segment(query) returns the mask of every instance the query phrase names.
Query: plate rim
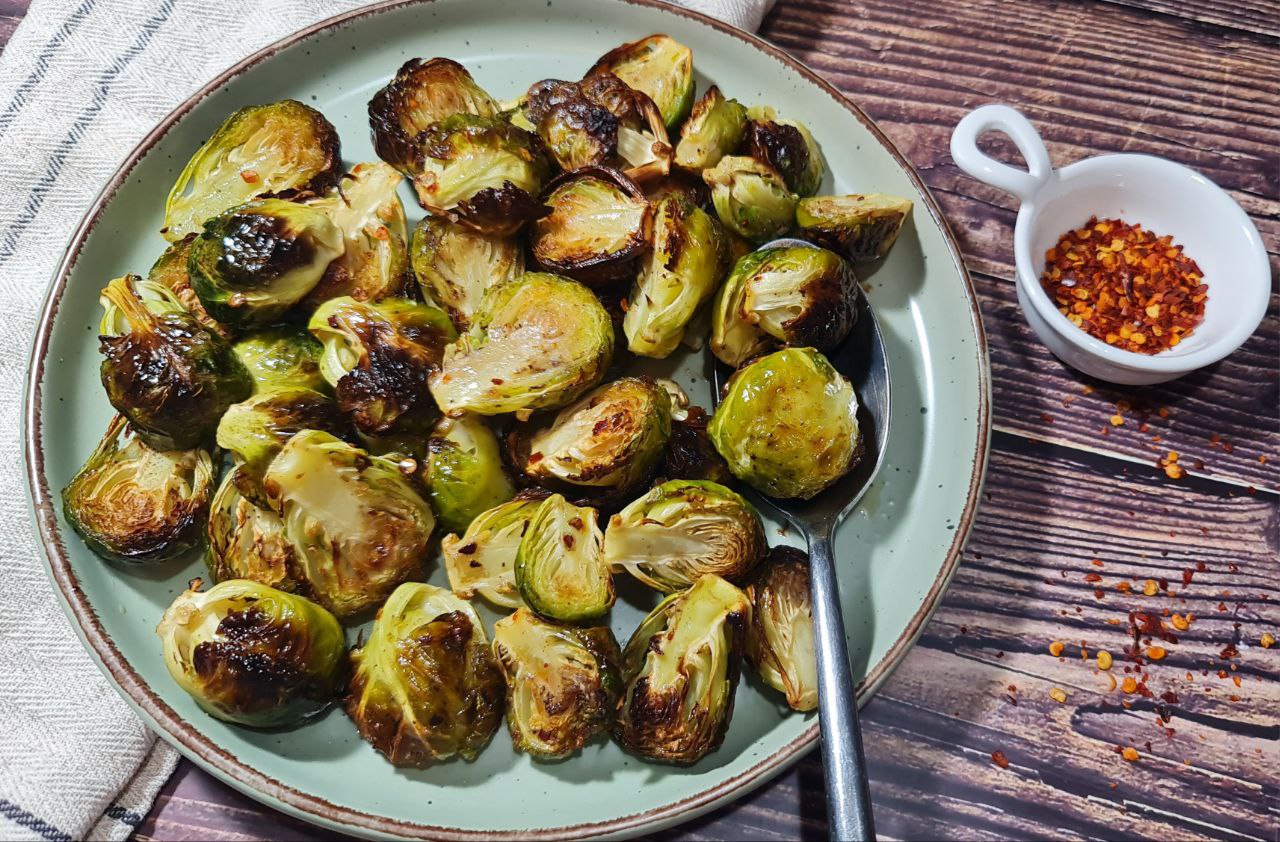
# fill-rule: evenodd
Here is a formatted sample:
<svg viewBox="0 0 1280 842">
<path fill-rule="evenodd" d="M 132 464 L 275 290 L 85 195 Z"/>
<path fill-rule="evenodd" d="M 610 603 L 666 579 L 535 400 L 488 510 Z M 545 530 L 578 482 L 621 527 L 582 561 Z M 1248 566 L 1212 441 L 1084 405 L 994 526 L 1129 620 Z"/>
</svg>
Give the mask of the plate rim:
<svg viewBox="0 0 1280 842">
<path fill-rule="evenodd" d="M 140 161 L 193 108 L 230 81 L 283 50 L 327 31 L 343 28 L 359 20 L 410 6 L 426 6 L 437 0 L 387 0 L 328 17 L 283 37 L 227 68 L 172 109 L 131 150 L 92 201 L 70 239 L 46 292 L 29 358 L 24 397 L 22 440 L 28 493 L 36 535 L 44 549 L 45 565 L 74 631 L 117 690 L 151 729 L 199 767 L 266 805 L 320 825 L 358 833 L 467 842 L 518 838 L 523 840 L 578 839 L 659 829 L 690 819 L 741 796 L 787 768 L 817 743 L 817 721 L 790 742 L 744 771 L 679 800 L 648 810 L 597 822 L 516 831 L 459 829 L 399 820 L 341 806 L 275 779 L 219 747 L 193 724 L 184 720 L 136 673 L 103 628 L 71 566 L 57 521 L 55 498 L 48 489 L 42 445 L 42 386 L 53 325 L 71 273 L 87 240 L 112 199 Z M 922 603 L 901 634 L 856 687 L 858 705 L 863 706 L 909 652 L 938 605 L 955 572 L 974 521 L 988 464 L 991 430 L 991 392 L 988 344 L 975 288 L 953 231 L 914 166 L 861 108 L 803 62 L 757 36 L 699 12 L 654 0 L 613 0 L 693 20 L 739 40 L 788 67 L 851 114 L 895 160 L 924 199 L 923 204 L 938 227 L 963 284 L 978 357 L 978 431 L 967 497 L 943 564 Z"/>
</svg>

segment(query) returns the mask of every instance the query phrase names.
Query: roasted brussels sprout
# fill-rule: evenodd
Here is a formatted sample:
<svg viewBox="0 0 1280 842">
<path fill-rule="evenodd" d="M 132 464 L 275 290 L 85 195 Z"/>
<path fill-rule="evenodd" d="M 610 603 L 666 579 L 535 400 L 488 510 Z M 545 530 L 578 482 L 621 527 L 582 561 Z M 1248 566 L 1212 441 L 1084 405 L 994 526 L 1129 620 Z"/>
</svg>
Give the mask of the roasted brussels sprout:
<svg viewBox="0 0 1280 842">
<path fill-rule="evenodd" d="M 696 762 L 719 746 L 730 722 L 740 667 L 746 626 L 750 623 L 751 602 L 739 589 L 718 576 L 705 574 L 690 589 L 667 596 L 641 623 L 624 648 L 622 663 L 626 687 L 613 728 L 614 739 L 626 750 L 646 759 L 685 765 Z"/>
<path fill-rule="evenodd" d="M 788 705 L 796 711 L 813 711 L 818 705 L 818 679 L 812 619 L 809 563 L 806 553 L 790 547 L 775 547 L 746 590 L 752 604 L 752 620 L 746 632 L 746 655 L 766 684 L 785 694 Z"/>
<path fill-rule="evenodd" d="M 653 224 L 654 240 L 652 250 L 643 260 L 640 272 L 628 298 L 629 305 L 623 321 L 629 349 L 636 355 L 665 359 L 677 348 L 685 333 L 685 328 L 697 310 L 714 292 L 726 268 L 729 250 L 721 226 L 713 217 L 681 196 L 669 196 L 656 205 Z"/>
<path fill-rule="evenodd" d="M 734 476 L 761 492 L 774 497 L 810 499 L 849 471 L 862 455 L 863 445 L 857 418 L 858 401 L 850 382 L 832 367 L 822 354 L 811 348 L 795 348 L 771 353 L 737 371 L 728 383 L 726 393 L 709 424 L 708 433 Z"/>
<path fill-rule="evenodd" d="M 241 205 L 209 220 L 191 248 L 188 265 L 192 286 L 208 313 L 218 321 L 239 329 L 272 324 L 313 290 L 332 261 L 344 254 L 345 244 L 342 232 L 320 208 L 280 199 L 264 199 Z"/>
<path fill-rule="evenodd" d="M 725 364 L 736 368 L 746 361 L 774 347 L 776 343 L 758 324 L 748 319 L 746 309 L 747 282 L 767 260 L 769 250 L 752 251 L 741 257 L 717 292 L 711 308 L 711 330 L 710 347 L 714 355 Z"/>
<path fill-rule="evenodd" d="M 171 243 L 200 230 L 204 222 L 237 205 L 259 197 L 287 197 L 307 192 L 318 192 L 336 183 L 341 171 L 340 140 L 334 127 L 317 111 L 292 99 L 242 108 L 231 115 L 188 162 L 167 197 L 163 233 Z"/>
<path fill-rule="evenodd" d="M 660 179 L 652 181 L 644 185 L 646 198 L 654 205 L 669 197 L 680 197 L 690 204 L 714 214 L 714 208 L 711 202 L 709 189 L 700 175 L 677 170 Z"/>
<path fill-rule="evenodd" d="M 423 574 L 434 518 L 429 506 L 395 462 L 370 454 L 322 431 L 308 430 L 294 435 L 270 464 L 262 483 L 272 507 L 283 518 L 286 534 L 294 547 L 300 574 L 306 579 L 316 600 L 341 618 L 348 618 L 381 604 L 399 584 Z"/>
<path fill-rule="evenodd" d="M 651 234 L 652 210 L 639 187 L 620 173 L 601 167 L 590 167 L 563 174 L 550 184 L 544 201 L 552 212 L 534 224 L 531 236 L 531 251 L 539 266 L 587 283 L 606 283 L 625 277 L 633 271 L 635 261 L 647 248 Z"/>
<path fill-rule="evenodd" d="M 503 708 L 503 677 L 492 653 L 482 623 L 471 605 L 444 589 L 413 581 L 399 586 L 379 612 L 365 644 L 350 653 L 353 670 L 345 705 L 361 736 L 397 767 L 426 767 L 458 756 L 473 761 L 501 723 Z"/>
<path fill-rule="evenodd" d="M 247 334 L 233 343 L 232 350 L 252 378 L 256 393 L 281 388 L 305 388 L 328 394 L 331 388 L 319 369 L 324 346 L 303 328 L 290 326 L 264 329 Z"/>
<path fill-rule="evenodd" d="M 605 534 L 604 559 L 611 567 L 625 569 L 644 584 L 669 594 L 690 587 L 704 574 L 713 573 L 732 582 L 741 582 L 761 559 L 767 546 L 760 516 L 743 497 L 714 482 L 674 480 L 659 485 L 612 517 Z"/>
<path fill-rule="evenodd" d="M 165 663 L 173 680 L 212 716 L 231 722 L 262 728 L 295 725 L 325 710 L 340 691 L 345 668 L 345 645 L 342 627 L 327 610 L 303 597 L 243 579 L 224 581 L 202 592 L 199 578 L 168 607 L 156 630 L 162 642 Z"/>
<path fill-rule="evenodd" d="M 449 59 L 437 58 L 426 60 L 415 58 L 401 66 L 393 79 L 370 99 L 368 110 L 374 147 L 379 157 L 412 178 L 416 173 L 414 162 L 418 152 L 417 137 L 434 124 L 461 112 L 491 118 L 499 113 L 498 105 L 475 81 L 463 66 Z"/>
<path fill-rule="evenodd" d="M 689 114 L 694 101 L 693 57 L 690 49 L 664 34 L 654 34 L 643 39 L 621 45 L 602 56 L 587 73 L 588 77 L 603 72 L 613 73 L 631 87 L 647 95 L 657 106 L 669 130 L 675 130 Z"/>
<path fill-rule="evenodd" d="M 759 107 L 748 110 L 748 120 L 742 142 L 743 152 L 780 174 L 791 191 L 802 197 L 813 196 L 819 189 L 825 169 L 825 162 L 819 147 L 806 127 L 797 121 L 780 119 L 771 107 Z"/>
<path fill-rule="evenodd" d="M 721 222 L 733 232 L 752 242 L 762 242 L 785 234 L 793 225 L 797 198 L 788 188 L 782 177 L 771 167 L 750 157 L 726 155 L 713 167 L 703 171 L 703 177 L 711 190 L 714 207 Z"/>
<path fill-rule="evenodd" d="M 826 249 L 804 246 L 763 249 L 744 267 L 742 311 L 748 321 L 782 343 L 793 346 L 810 346 L 822 351 L 833 349 L 845 339 L 856 317 L 857 280 L 851 267 L 838 255 Z"/>
<path fill-rule="evenodd" d="M 547 211 L 537 199 L 549 172 L 550 167 L 538 137 L 497 117 L 484 117 L 462 113 L 435 123 L 417 138 L 418 149 L 412 179 L 421 205 L 433 215 L 446 216 L 476 230 L 497 235 L 513 235 L 527 222 L 545 215 Z"/>
<path fill-rule="evenodd" d="M 510 609 L 522 605 L 515 581 L 514 563 L 519 544 L 530 520 L 543 500 L 518 497 L 485 512 L 474 518 L 462 537 L 452 534 L 445 537 L 441 544 L 445 568 L 452 590 L 460 597 L 471 599 L 477 594 L 496 606 Z"/>
<path fill-rule="evenodd" d="M 525 271 L 522 245 L 514 238 L 484 234 L 444 218 L 427 216 L 422 219 L 414 230 L 411 249 L 413 271 L 424 296 L 445 309 L 458 330 L 466 330 L 479 307 L 485 293 L 489 288 L 516 279 Z"/>
<path fill-rule="evenodd" d="M 514 412 L 522 420 L 535 410 L 562 407 L 601 381 L 612 357 L 615 336 L 609 314 L 591 291 L 571 280 L 545 273 L 527 273 L 515 281 L 498 286 L 487 292 L 470 330 L 446 349 L 441 369 L 430 378 L 431 392 L 443 412 L 455 416 L 465 411 L 486 415 Z"/>
<path fill-rule="evenodd" d="M 208 314 L 191 285 L 188 264 L 190 249 L 197 236 L 194 232 L 171 244 L 154 263 L 148 273 L 147 280 L 167 288 L 174 296 L 197 320 L 201 325 L 227 339 L 232 339 L 232 331 Z"/>
<path fill-rule="evenodd" d="M 215 478 L 215 468 L 209 450 L 157 451 L 146 446 L 129 429 L 124 416 L 115 415 L 94 452 L 62 491 L 63 511 L 68 522 L 95 553 L 120 561 L 139 563 L 162 561 L 190 549 L 199 539 L 201 524 L 208 511 Z"/>
<path fill-rule="evenodd" d="M 442 527 L 450 532 L 460 533 L 465 531 L 476 516 L 513 498 L 515 490 L 503 468 L 498 440 L 480 416 L 465 415 L 457 418 L 444 418 L 437 425 L 428 443 L 426 482 L 429 499 Z"/>
<path fill-rule="evenodd" d="M 611 573 L 602 556 L 602 535 L 598 527 L 596 509 L 572 505 L 561 495 L 555 494 L 542 501 L 532 516 L 518 547 L 514 565 L 516 585 L 525 604 L 547 619 L 576 623 L 597 619 L 608 613 L 616 598 Z"/>
<path fill-rule="evenodd" d="M 351 413 L 358 431 L 370 435 L 410 431 L 427 432 L 438 416 L 427 386 L 428 376 L 439 366 L 446 344 L 456 338 L 456 333 L 446 314 L 435 307 L 405 299 L 388 299 L 375 303 L 344 297 L 328 300 L 314 312 L 308 325 L 311 333 L 325 345 L 320 368 L 326 380 L 333 385 L 340 410 Z"/>
<path fill-rule="evenodd" d="M 299 581 L 293 547 L 285 534 L 283 522 L 273 510 L 256 505 L 241 493 L 238 486 L 251 481 L 247 476 L 241 476 L 244 468 L 236 467 L 225 474 L 211 505 L 207 526 L 207 563 L 215 582 L 237 579 L 246 579 L 287 592 L 305 591 L 305 583 Z"/>
<path fill-rule="evenodd" d="M 660 470 L 661 476 L 671 479 L 706 480 L 722 484 L 730 479 L 728 468 L 712 444 L 707 433 L 708 415 L 702 407 L 691 406 L 683 413 L 685 418 L 673 418 L 672 431 Z"/>
<path fill-rule="evenodd" d="M 101 294 L 105 312 L 100 328 L 100 344 L 104 359 L 99 373 L 111 405 L 128 419 L 140 437 L 155 450 L 186 450 L 208 443 L 226 407 L 249 396 L 252 389 L 252 379 L 221 336 L 200 325 L 165 288 L 130 275 L 112 280 Z"/>
<path fill-rule="evenodd" d="M 507 721 L 515 749 L 541 759 L 562 759 L 577 751 L 598 734 L 607 733 L 621 690 L 619 646 L 608 626 L 581 628 L 548 623 L 523 607 L 494 625 L 493 653 L 505 676 L 507 691 Z"/>
<path fill-rule="evenodd" d="M 803 236 L 854 261 L 868 261 L 884 257 L 893 245 L 912 207 L 911 200 L 879 194 L 868 195 L 820 196 L 801 200 L 796 209 L 796 222 Z"/>
<path fill-rule="evenodd" d="M 559 413 L 551 423 L 535 431 L 513 433 L 512 457 L 516 467 L 536 483 L 549 487 L 563 488 L 567 493 L 584 490 L 602 490 L 621 495 L 629 492 L 651 475 L 656 464 L 660 461 L 671 430 L 672 408 L 668 393 L 649 378 L 626 377 L 599 387 Z"/>
<path fill-rule="evenodd" d="M 403 179 L 393 167 L 381 162 L 359 163 L 326 195 L 309 203 L 323 211 L 340 231 L 344 240 L 344 252 L 329 264 L 317 285 L 307 296 L 306 303 L 313 306 L 331 298 L 348 295 L 360 300 L 376 300 L 406 294 L 412 288 L 409 272 L 407 221 L 397 190 Z"/>
<path fill-rule="evenodd" d="M 678 166 L 699 171 L 716 165 L 724 155 L 732 154 L 742 140 L 747 122 L 747 109 L 735 100 L 725 98 L 716 86 L 711 86 L 693 106 L 691 115 L 681 128 L 679 141 L 675 150 L 675 162 Z"/>
</svg>

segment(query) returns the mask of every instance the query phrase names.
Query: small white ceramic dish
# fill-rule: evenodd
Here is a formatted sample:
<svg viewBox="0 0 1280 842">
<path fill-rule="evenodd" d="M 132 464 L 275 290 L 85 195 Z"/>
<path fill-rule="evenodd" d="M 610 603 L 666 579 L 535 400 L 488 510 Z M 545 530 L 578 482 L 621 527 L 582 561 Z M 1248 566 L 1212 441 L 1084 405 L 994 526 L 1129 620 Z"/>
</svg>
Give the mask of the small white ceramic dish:
<svg viewBox="0 0 1280 842">
<path fill-rule="evenodd" d="M 1053 170 L 1041 138 L 1026 118 L 1011 107 L 993 104 L 980 107 L 961 119 L 951 138 L 951 156 L 967 174 L 1016 196 L 1021 202 L 1015 225 L 1014 240 L 1018 301 L 1032 329 L 1058 358 L 1082 372 L 1116 384 L 1143 385 L 1169 381 L 1224 358 L 1242 344 L 1257 328 L 1268 307 L 1271 283 L 1267 255 L 1256 227 L 1235 201 L 1205 176 L 1172 161 L 1142 154 L 1109 154 L 1090 158 Z M 1173 238 L 1200 267 L 1210 290 L 1203 323 L 1180 345 L 1152 356 L 1112 347 L 1069 322 L 1039 284 L 1045 254 L 1065 231 L 1079 227 L 1091 217 L 1118 218 Z M 990 130 L 999 130 L 1011 138 L 1029 167 L 1026 172 L 996 161 L 978 149 L 978 137 Z"/>
</svg>

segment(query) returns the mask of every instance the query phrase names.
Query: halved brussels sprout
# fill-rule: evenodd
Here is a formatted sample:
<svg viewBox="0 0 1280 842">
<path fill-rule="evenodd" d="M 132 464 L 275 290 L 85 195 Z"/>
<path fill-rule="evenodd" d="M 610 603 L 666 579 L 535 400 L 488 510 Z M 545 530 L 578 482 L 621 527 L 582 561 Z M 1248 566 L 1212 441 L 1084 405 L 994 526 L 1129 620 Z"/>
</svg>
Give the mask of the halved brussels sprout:
<svg viewBox="0 0 1280 842">
<path fill-rule="evenodd" d="M 596 619 L 608 613 L 616 598 L 611 573 L 602 556 L 602 535 L 597 525 L 597 512 L 594 508 L 574 506 L 558 493 L 542 501 L 532 516 L 518 547 L 514 565 L 516 585 L 525 604 L 547 619 L 578 623 Z"/>
<path fill-rule="evenodd" d="M 600 489 L 624 495 L 650 476 L 661 457 L 671 430 L 672 407 L 668 393 L 649 378 L 626 377 L 599 387 L 559 413 L 550 424 L 533 432 L 518 432 L 513 435 L 513 460 L 517 468 L 536 483 L 567 490 Z"/>
<path fill-rule="evenodd" d="M 802 197 L 813 196 L 820 187 L 826 165 L 820 149 L 807 128 L 797 121 L 780 119 L 771 107 L 755 107 L 748 111 L 749 121 L 746 126 L 742 143 L 743 153 L 770 167 L 781 175 L 790 190 Z"/>
<path fill-rule="evenodd" d="M 194 579 L 190 589 L 178 596 L 166 611 L 156 630 L 162 642 L 164 659 L 171 677 L 211 716 L 234 723 L 263 728 L 296 725 L 328 708 L 341 688 L 345 665 L 345 645 L 342 627 L 328 611 L 305 598 L 247 580 L 228 580 L 200 592 L 201 580 Z"/>
<path fill-rule="evenodd" d="M 404 209 L 396 190 L 404 179 L 393 167 L 381 162 L 359 163 L 326 195 L 307 203 L 324 211 L 341 233 L 344 240 L 344 252 L 331 262 L 316 286 L 307 297 L 307 304 L 316 305 L 327 299 L 349 295 L 359 300 L 376 300 L 406 294 L 410 289 L 407 224 Z"/>
<path fill-rule="evenodd" d="M 880 194 L 855 195 L 842 196 L 820 196 L 801 200 L 796 209 L 796 221 L 803 236 L 854 261 L 868 261 L 884 257 L 893 245 L 912 207 L 911 200 Z"/>
<path fill-rule="evenodd" d="M 687 590 L 670 595 L 651 611 L 630 638 L 623 651 L 622 666 L 626 687 L 613 728 L 613 737 L 625 750 L 650 760 L 686 765 L 696 762 L 718 747 L 730 722 L 740 667 L 746 626 L 750 623 L 751 605 L 744 593 L 722 578 L 708 573 Z"/>
<path fill-rule="evenodd" d="M 747 282 L 767 260 L 768 250 L 749 252 L 741 257 L 717 292 L 711 310 L 711 329 L 710 348 L 717 359 L 734 368 L 775 346 L 774 340 L 757 324 L 748 319 L 746 309 Z"/>
<path fill-rule="evenodd" d="M 709 189 L 700 176 L 688 172 L 677 170 L 660 179 L 652 181 L 644 185 L 646 198 L 654 205 L 669 197 L 679 197 L 694 206 L 714 214 L 714 208 L 711 201 Z M 727 239 L 729 233 L 723 232 Z"/>
<path fill-rule="evenodd" d="M 197 235 L 193 232 L 168 246 L 148 272 L 147 279 L 150 283 L 158 284 L 168 289 L 181 304 L 205 327 L 226 339 L 232 339 L 232 331 L 208 314 L 191 285 L 188 269 L 189 253 Z"/>
<path fill-rule="evenodd" d="M 466 411 L 487 415 L 514 412 L 522 420 L 535 410 L 564 406 L 601 381 L 612 357 L 615 336 L 609 314 L 590 290 L 573 281 L 550 274 L 528 272 L 515 281 L 495 287 L 488 291 L 469 331 L 446 348 L 441 369 L 430 378 L 430 390 L 443 412 L 455 416 Z"/>
<path fill-rule="evenodd" d="M 515 581 L 515 557 L 528 523 L 541 504 L 542 500 L 519 497 L 478 515 L 471 523 L 462 537 L 452 534 L 442 539 L 441 546 L 451 589 L 460 597 L 471 599 L 477 594 L 496 606 L 511 609 L 522 605 Z"/>
<path fill-rule="evenodd" d="M 515 238 L 484 234 L 444 218 L 428 216 L 420 221 L 414 231 L 411 250 L 413 270 L 424 296 L 445 309 L 458 330 L 467 330 L 488 289 L 519 277 L 524 272 L 524 254 L 520 242 Z"/>
<path fill-rule="evenodd" d="M 601 57 L 587 73 L 589 77 L 601 72 L 613 73 L 631 87 L 647 95 L 657 106 L 669 130 L 674 130 L 689 114 L 694 98 L 693 59 L 691 50 L 665 34 L 655 34 L 645 38 L 618 46 Z"/>
<path fill-rule="evenodd" d="M 604 558 L 612 567 L 625 569 L 644 584 L 669 594 L 690 587 L 704 574 L 713 573 L 732 582 L 741 582 L 762 558 L 767 546 L 762 524 L 756 510 L 743 497 L 714 482 L 674 480 L 659 485 L 612 517 L 605 534 Z"/>
<path fill-rule="evenodd" d="M 833 368 L 821 353 L 809 347 L 774 352 L 738 370 L 728 383 L 726 393 L 709 424 L 708 433 L 734 476 L 761 492 L 774 497 L 810 499 L 852 469 L 864 452 L 857 418 L 858 402 L 850 381 Z"/>
<path fill-rule="evenodd" d="M 661 476 L 671 479 L 704 480 L 723 484 L 731 478 L 728 468 L 712 444 L 707 433 L 709 417 L 703 407 L 691 406 L 684 412 L 685 418 L 673 418 L 672 432 L 660 470 Z"/>
<path fill-rule="evenodd" d="M 699 171 L 716 165 L 724 155 L 732 154 L 742 140 L 746 126 L 747 109 L 735 100 L 725 98 L 718 88 L 713 84 L 693 106 L 691 115 L 680 129 L 681 138 L 675 149 L 675 162 L 678 166 Z"/>
<path fill-rule="evenodd" d="M 340 617 L 348 618 L 381 604 L 398 585 L 423 574 L 434 520 L 430 507 L 396 463 L 350 445 L 323 431 L 307 430 L 294 435 L 270 464 L 262 483 L 272 507 L 282 516 L 287 535 L 294 548 L 300 573 L 306 579 L 317 601 Z"/>
<path fill-rule="evenodd" d="M 623 322 L 629 349 L 636 355 L 665 359 L 677 348 L 685 333 L 685 328 L 697 310 L 714 292 L 727 264 L 728 248 L 721 226 L 713 217 L 681 196 L 671 196 L 660 201 L 656 206 L 653 225 L 654 239 L 652 250 L 643 260 L 640 272 L 628 298 L 628 307 Z"/>
<path fill-rule="evenodd" d="M 790 547 L 775 547 L 746 591 L 752 603 L 752 620 L 746 632 L 746 654 L 764 683 L 785 694 L 788 704 L 792 709 L 803 712 L 816 710 L 819 690 L 812 616 L 809 564 L 807 553 Z"/>
<path fill-rule="evenodd" d="M 237 328 L 260 326 L 278 321 L 316 286 L 332 260 L 344 254 L 345 244 L 342 232 L 322 210 L 310 205 L 277 199 L 262 199 L 233 208 L 205 223 L 204 229 L 191 248 L 188 265 L 192 285 L 208 313 L 221 322 Z"/>
<path fill-rule="evenodd" d="M 726 155 L 713 167 L 703 171 L 703 178 L 711 190 L 714 207 L 721 222 L 733 232 L 750 241 L 760 242 L 782 236 L 792 227 L 798 198 L 788 188 L 782 177 L 769 166 L 750 157 Z"/>
<path fill-rule="evenodd" d="M 486 117 L 498 115 L 498 104 L 474 80 L 468 71 L 457 62 L 444 58 L 423 59 L 413 58 L 402 65 L 392 80 L 375 94 L 369 103 L 368 111 L 374 147 L 379 157 L 412 178 L 416 173 L 413 162 L 417 155 L 416 138 L 433 124 L 459 113 L 467 113 Z"/>
<path fill-rule="evenodd" d="M 68 522 L 95 553 L 120 561 L 142 563 L 166 560 L 191 548 L 199 539 L 201 525 L 207 513 L 215 479 L 215 468 L 209 450 L 156 451 L 146 446 L 129 429 L 125 417 L 115 415 L 97 447 L 62 492 L 63 511 Z"/>
<path fill-rule="evenodd" d="M 405 299 L 389 298 L 375 303 L 342 296 L 325 302 L 313 313 L 307 328 L 325 345 L 320 368 L 326 380 L 334 386 L 339 408 L 351 414 L 358 431 L 375 436 L 393 431 L 427 431 L 438 416 L 427 385 L 428 377 L 439 366 L 446 343 L 456 338 L 456 333 L 446 314 L 435 307 Z"/>
<path fill-rule="evenodd" d="M 851 267 L 838 254 L 818 247 L 798 246 L 764 249 L 759 252 L 760 258 L 751 262 L 749 273 L 744 273 L 742 311 L 748 321 L 784 344 L 795 346 L 810 346 L 822 351 L 833 349 L 845 339 L 856 317 L 857 280 Z"/>
<path fill-rule="evenodd" d="M 176 181 L 166 201 L 163 235 L 172 242 L 199 231 L 205 222 L 230 208 L 259 197 L 286 197 L 302 193 L 320 191 L 336 183 L 341 170 L 340 141 L 334 126 L 318 111 L 292 99 L 242 108 L 230 115 L 192 157 Z"/>
<path fill-rule="evenodd" d="M 263 392 L 278 388 L 304 388 L 326 393 L 331 390 L 320 369 L 323 346 L 302 327 L 288 326 L 256 331 L 239 338 L 231 348 L 253 380 L 255 392 Z"/>
<path fill-rule="evenodd" d="M 212 501 L 206 530 L 208 567 L 216 583 L 234 579 L 246 579 L 288 592 L 305 591 L 305 585 L 296 574 L 296 563 L 293 548 L 285 533 L 283 521 L 274 511 L 256 505 L 241 493 L 238 486 L 250 481 L 247 476 L 242 476 L 243 468 L 236 467 L 226 473 Z"/>
<path fill-rule="evenodd" d="M 619 646 L 608 626 L 581 628 L 548 623 L 523 607 L 494 625 L 493 652 L 507 682 L 507 721 L 515 749 L 540 759 L 562 759 L 577 751 L 598 734 L 607 733 L 621 690 Z"/>
<path fill-rule="evenodd" d="M 546 210 L 536 199 L 548 175 L 550 167 L 538 138 L 496 116 L 484 117 L 464 113 L 455 115 L 432 125 L 417 138 L 418 150 L 412 179 L 421 205 L 433 215 L 445 216 L 482 232 L 499 235 L 513 235 L 527 222 L 545 215 Z"/>
<path fill-rule="evenodd" d="M 444 418 L 437 424 L 429 441 L 426 474 L 426 483 L 429 499 L 442 527 L 450 532 L 462 533 L 478 515 L 513 498 L 515 490 L 503 467 L 498 439 L 480 416 L 465 415 L 457 418 Z"/>
<path fill-rule="evenodd" d="M 249 396 L 253 381 L 221 336 L 202 326 L 165 288 L 130 275 L 112 280 L 101 294 L 105 313 L 100 326 L 100 345 L 104 358 L 99 372 L 110 403 L 130 421 L 140 437 L 155 450 L 186 450 L 208 443 L 226 407 Z"/>
<path fill-rule="evenodd" d="M 423 768 L 458 756 L 473 761 L 500 725 L 503 711 L 503 677 L 491 651 L 481 620 L 470 604 L 444 589 L 411 581 L 398 587 L 378 614 L 364 646 L 351 650 L 352 673 L 345 706 L 362 737 L 396 766 Z"/>
<path fill-rule="evenodd" d="M 590 167 L 563 174 L 550 184 L 544 200 L 551 213 L 534 224 L 531 236 L 531 252 L 540 266 L 587 283 L 605 283 L 623 278 L 633 270 L 635 259 L 648 247 L 652 223 L 652 209 L 638 186 L 619 172 L 602 167 Z"/>
</svg>

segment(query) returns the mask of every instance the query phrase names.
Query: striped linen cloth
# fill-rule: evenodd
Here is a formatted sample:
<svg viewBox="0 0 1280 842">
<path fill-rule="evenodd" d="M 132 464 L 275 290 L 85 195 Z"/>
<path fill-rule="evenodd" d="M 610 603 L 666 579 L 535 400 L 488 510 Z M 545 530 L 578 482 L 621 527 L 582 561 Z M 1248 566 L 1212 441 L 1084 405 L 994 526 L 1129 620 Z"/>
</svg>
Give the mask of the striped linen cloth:
<svg viewBox="0 0 1280 842">
<path fill-rule="evenodd" d="M 96 668 L 70 628 L 45 573 L 25 497 L 20 426 L 28 351 L 45 290 L 71 235 L 94 196 L 132 147 L 169 111 L 216 74 L 248 54 L 304 26 L 363 4 L 340 0 L 35 0 L 0 58 L 0 291 L 7 337 L 0 345 L 0 484 L 5 489 L 0 514 L 0 839 L 124 839 L 139 825 L 177 761 L 176 752 L 149 732 Z M 754 31 L 774 0 L 681 0 L 682 4 Z"/>
</svg>

